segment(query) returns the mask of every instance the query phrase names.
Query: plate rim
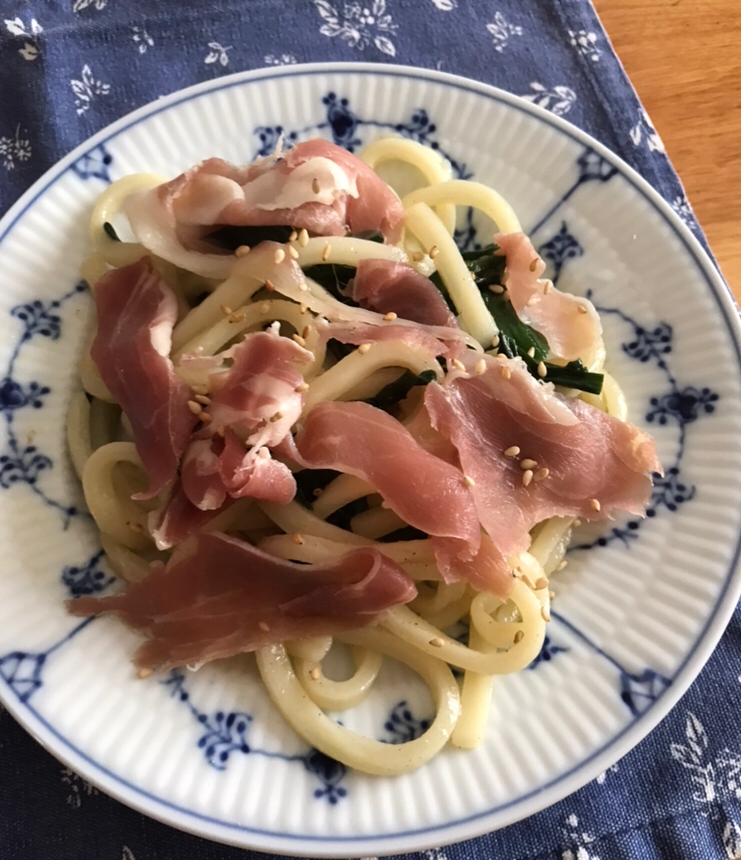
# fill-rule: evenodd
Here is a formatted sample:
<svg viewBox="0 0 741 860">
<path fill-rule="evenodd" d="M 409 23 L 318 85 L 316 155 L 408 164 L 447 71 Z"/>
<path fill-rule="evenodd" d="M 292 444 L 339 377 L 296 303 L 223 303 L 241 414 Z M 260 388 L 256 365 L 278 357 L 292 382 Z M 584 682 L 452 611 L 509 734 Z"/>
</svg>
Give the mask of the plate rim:
<svg viewBox="0 0 741 860">
<path fill-rule="evenodd" d="M 241 847 L 309 857 L 343 857 L 420 850 L 470 838 L 513 824 L 551 805 L 586 784 L 643 740 L 679 701 L 705 665 L 726 628 L 741 593 L 741 535 L 739 531 L 727 573 L 712 610 L 689 651 L 674 673 L 671 685 L 649 707 L 598 750 L 546 784 L 493 808 L 452 822 L 382 835 L 341 836 L 321 835 L 293 835 L 221 820 L 167 801 L 113 773 L 61 735 L 30 703 L 18 700 L 4 680 L 0 678 L 0 701 L 28 733 L 56 758 L 115 799 L 154 819 L 201 837 Z M 617 170 L 664 220 L 685 247 L 714 298 L 730 335 L 741 377 L 741 320 L 734 296 L 702 244 L 664 198 L 640 174 L 606 146 L 570 122 L 500 88 L 446 72 L 408 66 L 376 63 L 337 62 L 304 64 L 248 70 L 192 85 L 135 109 L 92 135 L 44 172 L 0 219 L 0 246 L 26 211 L 82 156 L 145 119 L 212 92 L 272 79 L 345 73 L 408 78 L 431 82 L 485 97 L 530 115 L 596 152 Z"/>
</svg>

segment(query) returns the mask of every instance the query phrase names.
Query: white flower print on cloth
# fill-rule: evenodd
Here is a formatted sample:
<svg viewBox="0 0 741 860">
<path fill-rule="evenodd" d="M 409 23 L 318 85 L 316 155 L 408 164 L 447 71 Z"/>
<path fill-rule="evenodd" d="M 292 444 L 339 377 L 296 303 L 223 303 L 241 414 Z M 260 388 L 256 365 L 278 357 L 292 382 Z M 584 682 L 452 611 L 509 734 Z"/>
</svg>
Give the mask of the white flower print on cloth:
<svg viewBox="0 0 741 860">
<path fill-rule="evenodd" d="M 457 8 L 457 0 L 432 0 L 433 5 L 438 9 L 442 11 L 451 11 Z"/>
<path fill-rule="evenodd" d="M 29 138 L 21 137 L 21 129 L 19 124 L 16 128 L 14 137 L 0 136 L 0 162 L 7 171 L 13 170 L 16 166 L 16 162 L 22 162 L 26 161 L 31 157 L 32 151 Z M 22 134 L 26 135 L 28 133 L 25 129 Z"/>
<path fill-rule="evenodd" d="M 503 52 L 507 45 L 510 37 L 514 35 L 520 36 L 524 33 L 522 27 L 514 25 L 508 22 L 500 11 L 496 11 L 493 23 L 487 24 L 487 29 L 493 38 L 495 49 L 498 52 Z"/>
<path fill-rule="evenodd" d="M 136 857 L 131 849 L 124 845 L 122 849 L 122 856 L 121 860 L 136 860 Z"/>
<path fill-rule="evenodd" d="M 78 13 L 88 8 L 89 7 L 94 8 L 99 11 L 103 9 L 107 4 L 107 0 L 75 0 L 73 7 L 73 12 Z"/>
<path fill-rule="evenodd" d="M 599 785 L 603 785 L 605 782 L 609 773 L 613 773 L 619 771 L 619 765 L 615 764 L 610 767 L 605 771 L 601 772 L 596 778 L 596 783 Z"/>
<path fill-rule="evenodd" d="M 671 757 L 689 772 L 691 782 L 698 786 L 692 797 L 697 801 L 708 804 L 724 800 L 741 799 L 741 756 L 726 747 L 712 759 L 708 751 L 709 742 L 707 734 L 701 722 L 692 712 L 688 712 L 685 727 L 685 743 L 671 743 L 670 748 Z"/>
<path fill-rule="evenodd" d="M 72 79 L 70 82 L 72 90 L 75 96 L 75 101 L 76 111 L 78 115 L 85 113 L 90 107 L 93 101 L 100 95 L 107 95 L 110 91 L 110 85 L 95 79 L 89 66 L 87 64 L 83 66 L 80 80 Z"/>
<path fill-rule="evenodd" d="M 569 112 L 577 97 L 575 92 L 570 88 L 566 86 L 557 86 L 550 90 L 538 82 L 532 82 L 530 86 L 534 93 L 524 94 L 522 98 L 548 110 L 558 116 L 562 116 Z"/>
<path fill-rule="evenodd" d="M 641 108 L 638 122 L 634 127 L 630 129 L 630 137 L 635 147 L 639 147 L 644 139 L 650 151 L 657 151 L 661 153 L 665 153 L 665 148 L 662 140 L 654 128 L 652 123 L 648 115 L 645 110 Z"/>
<path fill-rule="evenodd" d="M 228 51 L 232 50 L 234 46 L 223 46 L 217 42 L 213 41 L 208 43 L 210 51 L 204 59 L 205 64 L 213 64 L 218 62 L 222 67 L 226 67 L 229 63 Z"/>
<path fill-rule="evenodd" d="M 728 860 L 737 860 L 741 855 L 741 828 L 734 822 L 727 820 L 723 830 L 722 837 L 723 844 Z"/>
<path fill-rule="evenodd" d="M 264 59 L 265 64 L 269 66 L 279 66 L 296 64 L 297 60 L 295 56 L 284 52 L 283 54 L 277 55 L 270 54 L 265 56 Z"/>
<path fill-rule="evenodd" d="M 580 53 L 595 62 L 599 61 L 601 53 L 600 49 L 596 47 L 597 35 L 593 32 L 582 30 L 574 31 L 568 30 L 571 45 L 577 48 Z"/>
<path fill-rule="evenodd" d="M 43 32 L 43 29 L 34 17 L 27 27 L 19 16 L 13 19 L 5 19 L 4 22 L 8 31 L 11 35 L 23 38 L 24 42 L 23 46 L 17 51 L 26 61 L 34 61 L 39 55 L 40 51 L 37 37 Z"/>
<path fill-rule="evenodd" d="M 140 54 L 145 54 L 149 47 L 154 47 L 154 42 L 151 36 L 149 35 L 144 27 L 135 26 L 131 29 L 133 30 L 132 40 L 136 44 Z"/>
<path fill-rule="evenodd" d="M 68 768 L 64 768 L 61 773 L 61 780 L 69 789 L 69 793 L 66 799 L 67 804 L 74 809 L 79 809 L 82 803 L 82 795 L 90 796 L 99 794 L 98 789 Z"/>
<path fill-rule="evenodd" d="M 595 841 L 595 837 L 586 832 L 579 831 L 579 818 L 573 813 L 566 818 L 566 827 L 562 828 L 562 832 L 566 841 L 575 843 L 573 847 L 565 849 L 561 856 L 562 860 L 600 860 L 599 855 L 592 853 L 588 846 Z"/>
<path fill-rule="evenodd" d="M 698 226 L 694 213 L 686 195 L 682 194 L 675 197 L 670 204 L 672 208 L 679 216 L 691 229 L 696 230 Z"/>
<path fill-rule="evenodd" d="M 391 38 L 398 28 L 392 21 L 392 17 L 386 11 L 386 0 L 364 0 L 364 2 L 344 2 L 341 13 L 327 0 L 314 0 L 314 4 L 325 23 L 319 28 L 322 34 L 332 38 L 339 36 L 351 47 L 363 50 L 371 44 L 380 51 L 392 57 L 396 55 L 396 48 Z"/>
</svg>

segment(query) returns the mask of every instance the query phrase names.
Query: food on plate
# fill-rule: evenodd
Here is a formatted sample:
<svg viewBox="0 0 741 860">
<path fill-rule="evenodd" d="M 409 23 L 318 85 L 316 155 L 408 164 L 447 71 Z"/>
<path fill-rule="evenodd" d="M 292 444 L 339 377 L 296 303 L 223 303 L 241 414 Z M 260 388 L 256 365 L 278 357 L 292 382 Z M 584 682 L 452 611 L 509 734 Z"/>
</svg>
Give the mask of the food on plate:
<svg viewBox="0 0 741 860">
<path fill-rule="evenodd" d="M 122 178 L 103 193 L 92 215 L 94 251 L 82 268 L 95 296 L 96 328 L 80 368 L 83 389 L 71 403 L 68 430 L 70 450 L 109 562 L 127 585 L 121 593 L 70 601 L 74 615 L 114 613 L 145 637 L 133 658 L 142 675 L 254 651 L 267 691 L 285 718 L 311 745 L 352 767 L 386 776 L 416 769 L 448 743 L 473 748 L 484 735 L 493 677 L 525 668 L 540 652 L 550 611 L 549 577 L 562 566 L 575 520 L 609 520 L 617 510 L 643 515 L 659 465 L 652 438 L 627 421 L 625 398 L 606 370 L 600 318 L 589 300 L 556 289 L 508 202 L 484 184 L 454 179 L 441 155 L 409 140 L 379 139 L 357 157 L 326 141 L 313 138 L 241 168 L 210 158 L 172 180 L 145 174 Z M 359 705 L 372 689 L 384 654 L 409 665 L 430 687 L 437 715 L 421 737 L 397 746 L 356 735 L 326 714 Z M 455 241 L 456 207 L 473 207 L 497 225 L 491 244 L 461 253 Z M 374 169 L 387 160 L 414 166 L 426 183 L 400 198 Z M 334 641 L 350 646 L 357 671 L 346 681 L 325 677 L 322 662 Z"/>
</svg>

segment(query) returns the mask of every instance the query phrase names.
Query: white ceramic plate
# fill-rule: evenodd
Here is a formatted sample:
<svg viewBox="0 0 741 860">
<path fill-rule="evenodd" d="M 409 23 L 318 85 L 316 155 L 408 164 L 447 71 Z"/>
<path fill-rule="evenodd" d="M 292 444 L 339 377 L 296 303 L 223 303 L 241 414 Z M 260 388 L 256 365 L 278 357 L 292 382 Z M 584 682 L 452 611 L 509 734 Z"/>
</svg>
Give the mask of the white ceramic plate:
<svg viewBox="0 0 741 860">
<path fill-rule="evenodd" d="M 647 184 L 600 145 L 562 120 L 493 88 L 430 71 L 357 65 L 269 69 L 213 81 L 160 100 L 118 121 L 73 152 L 36 183 L 0 223 L 0 538 L 5 553 L 0 580 L 0 691 L 7 708 L 55 755 L 117 799 L 168 823 L 206 837 L 265 850 L 326 857 L 402 852 L 470 837 L 525 817 L 577 789 L 630 749 L 665 715 L 699 671 L 724 628 L 741 585 L 737 568 L 741 527 L 741 369 L 738 319 L 725 285 L 687 228 Z M 657 485 L 647 521 L 617 522 L 613 531 L 578 538 L 592 549 L 575 551 L 559 580 L 549 638 L 535 668 L 498 681 L 487 740 L 476 752 L 448 750 L 418 772 L 391 780 L 354 774 L 304 745 L 282 721 L 262 690 L 250 658 L 140 682 L 128 662 L 137 638 L 114 618 L 78 622 L 65 614 L 63 599 L 105 589 L 110 582 L 64 448 L 64 414 L 89 313 L 90 296 L 76 286 L 91 204 L 107 182 L 134 171 L 174 174 L 209 155 L 244 163 L 271 146 L 282 128 L 291 140 L 321 134 L 355 148 L 381 134 L 398 133 L 437 147 L 453 160 L 456 171 L 491 184 L 509 198 L 563 288 L 591 295 L 603 312 L 610 368 L 625 387 L 633 419 L 655 433 L 667 477 Z M 383 688 L 359 709 L 342 717 L 346 725 L 392 742 L 420 731 L 429 705 L 426 695 L 393 666 L 384 671 Z"/>
</svg>

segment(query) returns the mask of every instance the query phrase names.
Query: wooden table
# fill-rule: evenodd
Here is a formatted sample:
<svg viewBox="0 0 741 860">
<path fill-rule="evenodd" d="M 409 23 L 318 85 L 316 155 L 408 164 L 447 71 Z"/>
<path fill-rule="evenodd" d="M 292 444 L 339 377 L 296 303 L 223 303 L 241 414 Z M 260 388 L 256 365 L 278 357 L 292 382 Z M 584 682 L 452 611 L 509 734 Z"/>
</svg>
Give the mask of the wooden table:
<svg viewBox="0 0 741 860">
<path fill-rule="evenodd" d="M 598 13 L 685 186 L 690 201 L 725 276 L 737 299 L 741 302 L 741 0 L 594 0 Z"/>
</svg>

